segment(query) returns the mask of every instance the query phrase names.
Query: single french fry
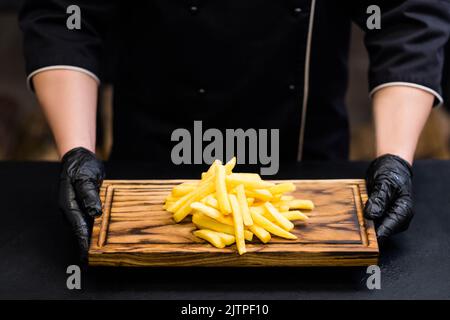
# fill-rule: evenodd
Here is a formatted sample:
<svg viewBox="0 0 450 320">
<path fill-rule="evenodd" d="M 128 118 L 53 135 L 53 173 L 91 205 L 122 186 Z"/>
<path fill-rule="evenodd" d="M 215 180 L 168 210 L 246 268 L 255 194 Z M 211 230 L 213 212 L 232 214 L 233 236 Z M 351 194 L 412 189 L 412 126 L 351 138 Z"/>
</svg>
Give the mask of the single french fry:
<svg viewBox="0 0 450 320">
<path fill-rule="evenodd" d="M 232 217 L 230 216 L 232 215 L 225 215 L 221 214 L 221 215 L 217 220 L 217 221 L 230 226 L 234 226 L 234 222 Z"/>
<path fill-rule="evenodd" d="M 214 231 L 221 232 L 229 234 L 234 235 L 234 228 L 231 226 L 223 224 L 215 220 L 200 213 L 195 212 L 192 216 L 192 222 L 200 229 L 210 229 Z"/>
<path fill-rule="evenodd" d="M 219 209 L 219 206 L 217 200 L 214 195 L 209 195 L 203 199 L 202 200 L 203 203 L 207 205 L 216 209 Z"/>
<path fill-rule="evenodd" d="M 226 244 L 225 243 L 222 237 L 215 232 L 210 230 L 205 229 L 201 229 L 193 232 L 193 234 L 197 237 L 207 241 L 215 247 L 218 248 L 224 248 Z"/>
<path fill-rule="evenodd" d="M 292 183 L 291 182 L 288 182 L 284 183 L 276 184 L 276 185 L 269 188 L 269 191 L 273 194 L 280 194 L 290 192 L 292 192 L 296 190 L 296 186 Z"/>
<path fill-rule="evenodd" d="M 295 221 L 299 220 L 301 221 L 305 221 L 309 219 L 309 217 L 297 210 L 293 211 L 287 211 L 281 212 L 280 210 L 280 214 L 282 215 L 290 221 Z M 268 213 L 265 211 L 264 213 L 260 213 L 260 211 L 257 212 L 265 217 L 265 218 L 274 223 L 277 224 L 276 220 Z"/>
<path fill-rule="evenodd" d="M 255 224 L 253 224 L 253 225 L 249 227 L 249 230 L 258 238 L 264 243 L 268 243 L 271 239 L 271 237 L 270 233 L 263 228 Z"/>
<path fill-rule="evenodd" d="M 266 189 L 261 189 L 251 190 L 245 189 L 245 194 L 246 192 L 247 197 L 251 197 L 262 201 L 270 201 L 273 197 L 273 195 Z"/>
<path fill-rule="evenodd" d="M 236 187 L 237 195 L 236 195 L 240 209 L 241 215 L 242 213 L 243 222 L 245 226 L 249 226 L 253 225 L 253 223 L 249 210 L 249 208 L 245 193 L 244 185 L 239 185 Z"/>
<path fill-rule="evenodd" d="M 195 190 L 190 193 L 183 196 L 177 200 L 173 202 L 169 205 L 168 206 L 166 210 L 173 213 L 181 207 L 191 196 L 191 194 L 195 192 Z"/>
<path fill-rule="evenodd" d="M 267 210 L 266 211 L 273 219 L 277 224 L 287 231 L 293 230 L 294 226 L 295 225 L 282 215 L 280 213 L 270 202 L 266 202 L 263 207 Z"/>
<path fill-rule="evenodd" d="M 207 179 L 208 178 L 213 177 L 215 174 L 215 167 L 219 165 L 222 165 L 222 162 L 219 160 L 215 160 L 211 165 L 207 171 L 202 173 L 201 178 L 203 180 Z"/>
<path fill-rule="evenodd" d="M 205 215 L 218 221 L 218 222 L 233 226 L 233 220 L 231 217 L 222 215 L 222 213 L 216 209 L 208 206 L 200 202 L 195 202 L 191 204 L 191 208 Z"/>
<path fill-rule="evenodd" d="M 310 210 L 314 209 L 314 203 L 310 200 L 305 200 L 296 199 L 289 201 L 290 210 L 291 209 L 300 209 Z"/>
<path fill-rule="evenodd" d="M 231 208 L 228 196 L 227 189 L 225 181 L 226 177 L 225 170 L 224 166 L 220 165 L 217 165 L 215 169 L 215 178 L 216 196 L 221 212 L 226 215 L 231 213 Z"/>
<path fill-rule="evenodd" d="M 235 243 L 235 237 L 232 235 L 230 235 L 225 233 L 217 232 L 217 233 L 222 239 L 222 240 L 225 244 L 227 246 L 231 245 Z"/>
<path fill-rule="evenodd" d="M 200 200 L 215 191 L 215 186 L 213 182 L 209 182 L 203 185 L 202 185 L 194 191 L 193 192 L 190 198 L 175 212 L 173 217 L 176 222 L 179 222 L 183 220 L 192 210 L 191 205 L 192 203 Z"/>
<path fill-rule="evenodd" d="M 200 202 L 195 202 L 191 204 L 191 208 L 196 210 L 212 218 L 217 220 L 217 218 L 221 216 L 221 212 L 218 211 L 218 210 L 208 206 Z"/>
<path fill-rule="evenodd" d="M 197 184 L 192 184 L 185 183 L 178 185 L 173 188 L 171 194 L 174 197 L 181 197 L 191 192 L 197 188 Z"/>
<path fill-rule="evenodd" d="M 232 173 L 232 169 L 233 170 L 235 166 L 237 161 L 236 157 L 234 157 L 228 161 L 224 166 L 225 168 L 225 172 L 227 175 Z"/>
<path fill-rule="evenodd" d="M 253 173 L 233 173 L 233 176 L 237 178 L 243 178 L 241 179 L 251 180 L 262 181 L 262 180 L 259 174 Z"/>
<path fill-rule="evenodd" d="M 263 215 L 262 213 L 262 216 L 271 222 L 279 226 L 276 221 L 269 213 L 265 211 Z"/>
<path fill-rule="evenodd" d="M 299 220 L 304 221 L 308 220 L 310 218 L 299 210 L 295 210 L 293 211 L 280 212 L 284 217 L 291 221 Z"/>
<path fill-rule="evenodd" d="M 240 255 L 244 254 L 246 251 L 244 235 L 244 225 L 243 218 L 240 206 L 237 197 L 233 194 L 228 195 L 232 210 L 232 214 L 234 223 L 235 235 L 236 244 L 238 251 Z"/>
<path fill-rule="evenodd" d="M 293 234 L 287 231 L 275 224 L 270 221 L 261 215 L 253 212 L 251 212 L 253 220 L 257 225 L 263 228 L 269 232 L 277 236 L 284 238 L 294 240 L 298 238 Z"/>
<path fill-rule="evenodd" d="M 258 214 L 263 215 L 265 214 L 265 209 L 262 204 L 261 206 L 253 206 L 249 208 L 250 212 L 254 212 Z"/>
<path fill-rule="evenodd" d="M 261 189 L 268 188 L 274 186 L 274 184 L 269 182 L 257 180 L 242 176 L 239 176 L 234 173 L 231 174 L 227 176 L 226 177 L 226 182 L 232 187 L 237 185 L 242 184 L 247 188 L 252 189 Z"/>
<path fill-rule="evenodd" d="M 233 235 L 235 234 L 234 227 L 232 226 L 221 223 L 211 218 L 199 213 L 195 213 L 192 217 L 192 222 L 200 229 L 209 229 L 214 231 L 221 232 L 228 234 Z M 248 241 L 252 241 L 253 237 L 253 233 L 247 230 L 244 230 L 244 238 Z"/>
</svg>

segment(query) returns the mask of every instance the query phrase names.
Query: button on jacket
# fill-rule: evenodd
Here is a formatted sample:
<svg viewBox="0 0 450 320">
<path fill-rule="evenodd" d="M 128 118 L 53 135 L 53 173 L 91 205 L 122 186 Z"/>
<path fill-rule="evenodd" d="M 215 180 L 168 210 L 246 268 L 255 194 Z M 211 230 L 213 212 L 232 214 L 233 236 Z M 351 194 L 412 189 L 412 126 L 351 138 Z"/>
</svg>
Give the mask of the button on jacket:
<svg viewBox="0 0 450 320">
<path fill-rule="evenodd" d="M 297 0 L 150 0 L 146 1 L 80 0 L 26 0 L 20 15 L 20 22 L 24 35 L 24 45 L 29 79 L 42 70 L 66 68 L 81 71 L 101 80 L 103 45 L 109 29 L 114 25 L 118 54 L 114 83 L 114 143 L 112 156 L 117 159 L 170 160 L 171 132 L 178 128 L 192 128 L 194 120 L 203 120 L 203 128 L 253 128 L 280 129 L 280 155 L 282 161 L 309 159 L 344 159 L 348 157 L 349 129 L 344 99 L 347 83 L 347 64 L 351 22 L 355 22 L 366 32 L 365 42 L 370 58 L 369 82 L 371 93 L 385 86 L 401 84 L 421 88 L 435 95 L 437 104 L 442 101 L 440 84 L 443 64 L 443 48 L 449 37 L 450 27 L 450 5 L 448 0 L 369 1 Z M 80 30 L 70 30 L 66 27 L 67 7 L 74 4 L 81 8 L 82 25 Z M 367 30 L 368 5 L 378 4 L 381 9 L 381 30 Z"/>
</svg>

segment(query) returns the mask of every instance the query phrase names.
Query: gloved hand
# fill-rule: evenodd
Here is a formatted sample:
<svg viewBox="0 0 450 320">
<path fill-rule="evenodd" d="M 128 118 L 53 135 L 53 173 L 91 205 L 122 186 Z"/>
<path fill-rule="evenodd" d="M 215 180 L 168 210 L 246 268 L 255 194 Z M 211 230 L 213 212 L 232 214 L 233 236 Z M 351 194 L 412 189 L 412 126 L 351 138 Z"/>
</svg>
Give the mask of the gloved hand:
<svg viewBox="0 0 450 320">
<path fill-rule="evenodd" d="M 96 158 L 95 154 L 88 150 L 80 147 L 71 150 L 64 155 L 62 159 L 62 170 L 59 183 L 59 206 L 70 225 L 77 240 L 80 252 L 80 259 L 84 264 L 87 260 L 87 255 L 89 247 L 89 242 L 93 218 L 101 215 L 102 211 L 101 202 L 99 196 L 99 189 L 104 178 L 104 168 L 102 162 Z"/>
<path fill-rule="evenodd" d="M 377 237 L 380 244 L 383 244 L 387 238 L 394 234 L 401 232 L 407 229 L 413 216 L 412 185 L 412 169 L 408 162 L 397 156 L 388 154 L 375 159 L 369 166 L 366 176 L 366 181 L 369 197 L 364 210 L 365 216 L 369 219 L 374 220 L 377 227 Z"/>
</svg>

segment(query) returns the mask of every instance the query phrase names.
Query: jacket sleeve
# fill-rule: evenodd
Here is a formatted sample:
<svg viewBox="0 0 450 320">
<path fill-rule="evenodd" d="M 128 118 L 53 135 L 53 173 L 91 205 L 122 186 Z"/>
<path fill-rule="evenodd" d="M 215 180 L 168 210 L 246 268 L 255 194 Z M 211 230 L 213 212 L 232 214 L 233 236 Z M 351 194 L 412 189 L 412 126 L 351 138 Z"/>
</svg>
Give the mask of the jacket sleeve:
<svg viewBox="0 0 450 320">
<path fill-rule="evenodd" d="M 98 81 L 100 77 L 100 57 L 102 53 L 104 38 L 115 13 L 116 1 L 112 0 L 25 0 L 19 15 L 19 23 L 23 33 L 26 70 L 30 87 L 33 76 L 39 72 L 51 69 L 69 69 L 81 71 L 91 76 Z M 76 5 L 80 8 L 81 16 L 81 29 L 70 30 L 67 26 L 67 20 L 71 14 L 66 12 L 70 5 Z"/>
<path fill-rule="evenodd" d="M 378 89 L 393 85 L 402 85 L 420 88 L 433 94 L 437 105 L 443 102 L 441 83 L 444 60 L 444 48 L 449 39 L 450 27 L 450 0 L 408 0 L 372 1 L 360 0 L 350 9 L 353 19 L 365 32 L 365 44 L 369 54 L 370 65 L 369 72 L 369 84 L 371 97 Z M 370 15 L 367 11 L 368 6 L 377 4 L 381 10 L 381 29 L 368 30 L 367 25 L 367 20 Z"/>
</svg>

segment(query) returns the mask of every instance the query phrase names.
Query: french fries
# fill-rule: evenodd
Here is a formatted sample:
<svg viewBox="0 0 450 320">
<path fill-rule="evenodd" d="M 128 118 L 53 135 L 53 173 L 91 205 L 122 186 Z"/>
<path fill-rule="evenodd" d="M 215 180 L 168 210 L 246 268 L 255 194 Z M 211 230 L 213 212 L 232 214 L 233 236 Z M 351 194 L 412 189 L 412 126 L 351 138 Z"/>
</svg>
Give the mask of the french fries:
<svg viewBox="0 0 450 320">
<path fill-rule="evenodd" d="M 227 215 L 231 213 L 231 208 L 230 201 L 229 201 L 227 189 L 225 181 L 226 174 L 225 173 L 225 167 L 220 164 L 216 166 L 215 171 L 215 178 L 216 196 L 218 203 L 219 206 L 222 212 Z"/>
<path fill-rule="evenodd" d="M 201 229 L 206 229 L 215 231 L 232 235 L 236 234 L 235 233 L 234 226 L 227 225 L 219 222 L 215 220 L 201 214 L 195 213 L 192 217 L 192 221 L 195 225 Z M 244 236 L 245 240 L 250 241 L 254 240 L 253 239 L 253 233 L 247 230 L 244 231 Z"/>
<path fill-rule="evenodd" d="M 255 179 L 247 175 L 242 175 L 234 173 L 229 174 L 231 175 L 226 176 L 226 183 L 232 186 L 237 186 L 235 185 L 243 184 L 246 188 L 253 189 L 262 189 L 274 186 L 274 184 L 269 182 L 264 181 Z"/>
<path fill-rule="evenodd" d="M 255 223 L 263 228 L 269 232 L 280 237 L 293 240 L 297 239 L 297 237 L 282 228 L 274 223 L 273 223 L 261 215 L 260 215 L 256 213 L 252 212 L 252 216 Z"/>
<path fill-rule="evenodd" d="M 271 236 L 270 233 L 263 228 L 255 224 L 254 224 L 249 227 L 249 229 L 262 241 L 260 242 L 266 243 L 270 241 L 271 240 Z"/>
<path fill-rule="evenodd" d="M 203 230 L 197 230 L 192 233 L 199 238 L 207 241 L 214 245 L 215 247 L 220 248 L 224 248 L 225 246 L 232 245 L 235 241 L 235 237 L 231 235 L 223 233 L 205 229 L 201 229 Z"/>
<path fill-rule="evenodd" d="M 293 210 L 295 211 L 291 211 L 281 212 L 281 213 L 284 217 L 291 221 L 302 220 L 300 221 L 305 221 L 309 219 L 307 215 L 298 210 Z"/>
<path fill-rule="evenodd" d="M 183 183 L 179 185 L 174 187 L 170 196 L 168 197 L 172 197 L 175 198 L 183 196 L 197 188 L 198 184 L 199 183 L 192 183 L 186 182 L 188 183 Z"/>
<path fill-rule="evenodd" d="M 235 236 L 237 248 L 240 255 L 244 254 L 246 252 L 244 234 L 244 223 L 241 209 L 240 205 L 236 196 L 230 193 L 229 198 L 233 215 L 233 219 L 235 232 Z"/>
<path fill-rule="evenodd" d="M 197 230 L 192 233 L 199 238 L 200 238 L 209 242 L 213 245 L 218 248 L 224 248 L 225 244 L 222 238 L 220 237 L 218 232 L 216 232 L 209 230 L 204 229 L 202 230 Z"/>
<path fill-rule="evenodd" d="M 293 229 L 294 228 L 294 224 L 287 219 L 287 218 L 280 214 L 276 208 L 269 202 L 264 203 L 264 207 L 269 216 L 280 226 L 287 231 L 289 231 Z"/>
<path fill-rule="evenodd" d="M 191 211 L 192 210 L 191 205 L 192 203 L 202 199 L 210 194 L 214 191 L 214 185 L 212 182 L 208 182 L 206 183 L 190 193 L 188 195 L 192 194 L 182 205 L 174 214 L 174 219 L 177 223 L 178 222 L 182 221 Z"/>
<path fill-rule="evenodd" d="M 222 249 L 236 243 L 237 252 L 241 255 L 247 252 L 246 241 L 253 241 L 254 236 L 264 244 L 269 243 L 273 236 L 294 240 L 298 237 L 292 232 L 295 226 L 294 221 L 307 222 L 308 216 L 302 210 L 314 210 L 314 204 L 311 200 L 295 199 L 292 195 L 286 194 L 295 191 L 295 185 L 289 182 L 285 182 L 277 184 L 263 180 L 258 174 L 248 173 L 232 173 L 237 161 L 235 157 L 224 165 L 218 160 L 214 161 L 208 170 L 203 173 L 200 180 L 186 182 L 174 187 L 172 191 L 167 197 L 163 208 L 172 213 L 174 220 L 179 223 L 191 214 L 193 223 L 198 229 L 192 232 L 196 237 L 206 241 L 215 247 Z"/>
<path fill-rule="evenodd" d="M 303 200 L 295 199 L 288 202 L 291 209 L 300 209 L 313 210 L 314 208 L 314 204 L 312 201 L 308 200 Z"/>
<path fill-rule="evenodd" d="M 242 185 L 240 185 L 236 187 L 237 199 L 239 205 L 243 220 L 243 224 L 246 226 L 250 226 L 254 224 L 253 223 L 250 213 L 249 208 L 249 204 L 246 197 L 244 185 L 240 184 Z"/>
<path fill-rule="evenodd" d="M 269 188 L 269 191 L 273 194 L 282 194 L 288 192 L 292 192 L 296 189 L 294 184 L 292 183 L 281 183 Z"/>
<path fill-rule="evenodd" d="M 191 208 L 205 215 L 218 221 L 218 222 L 232 226 L 234 225 L 233 223 L 233 219 L 229 216 L 224 216 L 221 212 L 216 209 L 212 207 L 210 207 L 200 202 L 195 202 L 191 204 Z"/>
<path fill-rule="evenodd" d="M 266 201 L 270 201 L 273 197 L 273 195 L 268 190 L 264 189 L 258 189 L 254 190 L 245 190 L 245 191 L 247 197 L 251 197 L 257 200 Z"/>
</svg>

